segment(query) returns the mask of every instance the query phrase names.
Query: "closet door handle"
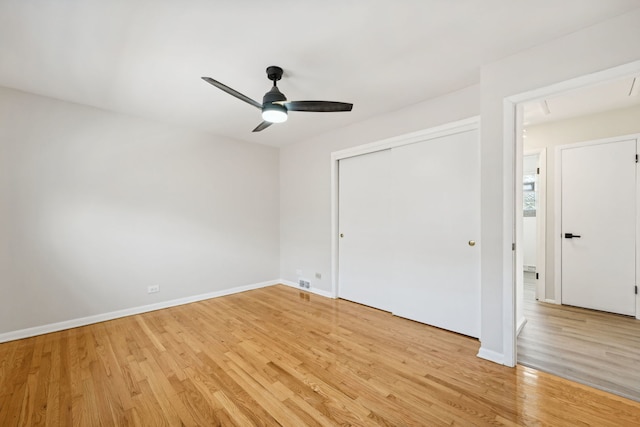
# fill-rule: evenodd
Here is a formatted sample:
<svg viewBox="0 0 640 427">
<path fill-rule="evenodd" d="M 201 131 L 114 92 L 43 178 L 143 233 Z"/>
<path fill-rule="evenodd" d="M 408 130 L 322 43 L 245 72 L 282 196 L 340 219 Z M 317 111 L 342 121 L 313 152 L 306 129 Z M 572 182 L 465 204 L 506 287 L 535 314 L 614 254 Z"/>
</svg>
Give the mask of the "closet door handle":
<svg viewBox="0 0 640 427">
<path fill-rule="evenodd" d="M 577 238 L 581 238 L 581 236 L 580 235 L 576 235 L 572 233 L 566 233 L 565 232 L 564 237 L 568 239 Z"/>
</svg>

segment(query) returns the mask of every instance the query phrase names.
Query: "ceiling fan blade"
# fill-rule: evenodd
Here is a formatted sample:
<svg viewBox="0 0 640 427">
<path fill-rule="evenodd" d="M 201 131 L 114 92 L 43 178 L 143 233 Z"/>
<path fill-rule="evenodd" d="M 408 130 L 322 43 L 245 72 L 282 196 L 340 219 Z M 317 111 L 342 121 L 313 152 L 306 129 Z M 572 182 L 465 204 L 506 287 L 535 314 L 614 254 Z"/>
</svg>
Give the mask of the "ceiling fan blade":
<svg viewBox="0 0 640 427">
<path fill-rule="evenodd" d="M 202 77 L 203 80 L 218 88 L 231 95 L 259 109 L 262 109 L 262 104 L 221 83 L 209 77 Z"/>
<path fill-rule="evenodd" d="M 258 132 L 263 130 L 273 124 L 272 122 L 264 121 L 263 121 L 252 131 L 254 132 Z"/>
<path fill-rule="evenodd" d="M 323 101 L 287 101 L 281 103 L 286 106 L 287 110 L 292 111 L 322 112 L 334 112 L 351 111 L 354 104 L 341 102 Z"/>
</svg>

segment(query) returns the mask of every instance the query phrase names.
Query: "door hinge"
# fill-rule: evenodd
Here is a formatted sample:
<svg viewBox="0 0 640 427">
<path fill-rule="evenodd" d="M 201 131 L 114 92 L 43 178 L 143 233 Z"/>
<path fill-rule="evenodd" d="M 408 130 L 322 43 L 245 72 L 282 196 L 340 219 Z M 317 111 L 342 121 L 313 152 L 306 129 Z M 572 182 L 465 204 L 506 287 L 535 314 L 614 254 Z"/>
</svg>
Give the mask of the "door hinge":
<svg viewBox="0 0 640 427">
<path fill-rule="evenodd" d="M 636 284 L 635 289 L 635 293 L 637 296 L 638 292 L 638 287 Z"/>
<path fill-rule="evenodd" d="M 512 243 L 512 251 L 515 251 L 516 247 L 516 244 L 514 243 Z"/>
<path fill-rule="evenodd" d="M 639 161 L 639 157 L 637 153 L 635 156 L 635 162 L 638 163 Z"/>
<path fill-rule="evenodd" d="M 538 167 L 536 171 L 537 174 L 540 174 L 540 168 Z"/>
<path fill-rule="evenodd" d="M 540 279 L 539 278 L 539 273 L 536 273 L 536 280 Z"/>
</svg>

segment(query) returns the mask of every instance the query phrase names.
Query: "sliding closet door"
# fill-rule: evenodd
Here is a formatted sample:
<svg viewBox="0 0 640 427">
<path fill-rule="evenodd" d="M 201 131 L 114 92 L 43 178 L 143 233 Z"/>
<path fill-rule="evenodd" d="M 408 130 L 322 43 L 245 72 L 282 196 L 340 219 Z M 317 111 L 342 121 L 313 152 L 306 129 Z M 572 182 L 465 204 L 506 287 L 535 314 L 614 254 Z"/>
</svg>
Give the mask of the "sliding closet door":
<svg viewBox="0 0 640 427">
<path fill-rule="evenodd" d="M 480 217 L 479 146 L 477 129 L 392 149 L 393 225 L 392 229 L 394 253 L 393 284 L 388 290 L 393 297 L 393 314 L 478 338 L 480 327 L 480 257 L 479 243 Z"/>
<path fill-rule="evenodd" d="M 390 311 L 389 289 L 392 288 L 391 280 L 392 262 L 391 225 L 391 162 L 390 149 L 339 160 L 339 297 L 380 309 Z"/>
</svg>

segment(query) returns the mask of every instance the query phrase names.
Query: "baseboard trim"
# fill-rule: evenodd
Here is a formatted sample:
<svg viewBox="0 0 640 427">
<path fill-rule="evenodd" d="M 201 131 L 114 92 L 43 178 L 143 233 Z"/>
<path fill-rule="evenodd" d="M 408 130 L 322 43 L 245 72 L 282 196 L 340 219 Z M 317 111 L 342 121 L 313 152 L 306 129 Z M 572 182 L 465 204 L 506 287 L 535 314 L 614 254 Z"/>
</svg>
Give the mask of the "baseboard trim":
<svg viewBox="0 0 640 427">
<path fill-rule="evenodd" d="M 298 289 L 302 291 L 306 291 L 309 292 L 325 297 L 334 299 L 335 297 L 331 294 L 333 293 L 323 290 L 312 287 L 307 289 L 308 288 L 302 288 L 296 283 L 295 282 L 283 279 L 280 279 L 279 282 L 281 284 Z"/>
<path fill-rule="evenodd" d="M 504 355 L 501 353 L 486 349 L 481 347 L 477 355 L 477 357 L 493 362 L 504 365 Z"/>
<path fill-rule="evenodd" d="M 191 303 L 238 293 L 270 286 L 282 283 L 282 280 L 273 280 L 208 293 L 192 296 L 136 307 L 69 320 L 0 334 L 0 343 L 22 339 L 53 332 L 79 327 L 110 320 L 157 310 Z"/>
</svg>

